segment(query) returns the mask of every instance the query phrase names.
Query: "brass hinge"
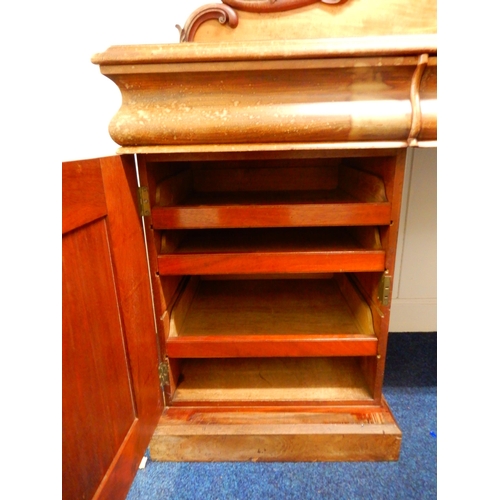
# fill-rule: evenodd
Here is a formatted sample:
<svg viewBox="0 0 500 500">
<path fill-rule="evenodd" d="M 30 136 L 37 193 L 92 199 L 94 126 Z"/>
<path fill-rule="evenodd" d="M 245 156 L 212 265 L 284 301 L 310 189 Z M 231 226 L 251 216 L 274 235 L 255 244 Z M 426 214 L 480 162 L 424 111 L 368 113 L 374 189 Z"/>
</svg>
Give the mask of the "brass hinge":
<svg viewBox="0 0 500 500">
<path fill-rule="evenodd" d="M 168 360 L 165 361 L 160 363 L 158 369 L 160 384 L 162 387 L 171 385 L 170 384 L 169 377 L 169 365 Z"/>
<path fill-rule="evenodd" d="M 151 215 L 151 212 L 149 196 L 148 187 L 144 186 L 138 188 L 139 211 L 139 212 L 142 217 Z"/>
<path fill-rule="evenodd" d="M 378 298 L 384 307 L 385 306 L 389 305 L 389 297 L 390 297 L 392 277 L 388 275 L 384 274 L 380 280 Z"/>
</svg>

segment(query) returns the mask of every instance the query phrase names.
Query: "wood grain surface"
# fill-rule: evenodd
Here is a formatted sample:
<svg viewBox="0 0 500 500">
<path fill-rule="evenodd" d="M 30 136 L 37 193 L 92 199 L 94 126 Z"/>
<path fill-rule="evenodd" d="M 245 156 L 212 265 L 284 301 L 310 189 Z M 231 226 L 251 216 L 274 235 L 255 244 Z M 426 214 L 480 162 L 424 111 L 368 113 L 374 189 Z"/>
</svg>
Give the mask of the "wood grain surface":
<svg viewBox="0 0 500 500">
<path fill-rule="evenodd" d="M 359 367 L 359 358 L 342 357 L 336 358 L 303 358 L 289 357 L 287 358 L 266 358 L 184 359 L 181 366 L 181 377 L 172 400 L 172 405 L 229 404 L 243 403 L 248 404 L 270 403 L 274 405 L 285 404 L 316 404 L 338 402 L 372 402 L 372 395 Z"/>
<path fill-rule="evenodd" d="M 262 42 L 149 46 L 113 47 L 93 58 L 104 74 L 116 83 L 122 94 L 122 106 L 110 123 L 110 133 L 115 142 L 138 153 L 142 148 L 234 144 L 245 144 L 344 143 L 383 142 L 389 147 L 390 141 L 406 144 L 411 131 L 414 99 L 411 90 L 412 80 L 420 57 L 425 53 L 429 60 L 421 79 L 427 90 L 419 97 L 421 124 L 419 136 L 414 140 L 435 140 L 436 94 L 435 79 L 427 76 L 437 64 L 435 37 L 422 35 L 395 37 L 386 36 L 342 39 Z M 193 77 L 202 73 L 203 79 Z"/>
<path fill-rule="evenodd" d="M 379 248 L 365 248 L 354 238 L 342 228 L 311 228 L 289 229 L 278 229 L 247 229 L 205 230 L 186 234 L 172 251 L 158 255 L 158 270 L 161 275 L 190 275 L 260 273 L 316 273 L 364 271 L 384 271 L 385 252 Z"/>
<path fill-rule="evenodd" d="M 150 445 L 151 457 L 156 460 L 171 461 L 357 461 L 398 460 L 401 442 L 401 432 L 384 400 L 380 407 L 361 406 L 357 408 L 290 408 L 272 409 L 263 407 L 234 409 L 221 408 L 192 408 L 172 407 L 164 412 Z"/>
<path fill-rule="evenodd" d="M 63 265 L 63 430 L 62 434 L 63 458 L 62 490 L 64 499 L 87 498 L 125 498 L 163 408 L 163 400 L 157 377 L 158 355 L 143 235 L 135 197 L 135 169 L 131 157 L 112 157 L 63 164 L 63 234 L 62 243 Z"/>
<path fill-rule="evenodd" d="M 371 313 L 368 306 L 350 285 L 342 283 L 343 293 L 334 279 L 265 280 L 207 280 L 191 279 L 179 297 L 170 316 L 169 336 L 166 341 L 167 356 L 177 358 L 309 356 L 372 356 L 377 354 L 378 343 L 373 328 Z"/>
<path fill-rule="evenodd" d="M 308 1 L 314 5 L 304 6 L 292 12 L 279 12 L 281 1 L 269 2 L 264 1 L 249 2 L 255 7 L 251 9 L 240 6 L 248 2 L 229 0 L 227 4 L 235 8 L 238 21 L 237 26 L 233 29 L 216 21 L 210 21 L 198 27 L 192 39 L 197 42 L 210 41 L 239 41 L 262 40 L 334 38 L 363 36 L 429 33 L 437 33 L 437 0 L 424 0 L 413 4 L 400 0 L 379 0 L 376 4 L 363 0 L 349 0 L 330 5 L 326 3 Z M 262 4 L 267 4 L 267 8 L 275 11 L 261 15 Z"/>
</svg>

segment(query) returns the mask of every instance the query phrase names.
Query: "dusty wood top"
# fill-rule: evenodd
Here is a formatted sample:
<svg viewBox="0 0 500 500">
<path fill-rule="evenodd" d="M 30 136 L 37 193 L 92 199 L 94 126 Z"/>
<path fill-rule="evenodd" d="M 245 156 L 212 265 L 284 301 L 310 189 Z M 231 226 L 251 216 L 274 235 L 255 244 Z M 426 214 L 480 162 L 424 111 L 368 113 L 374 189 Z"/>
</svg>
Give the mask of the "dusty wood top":
<svg viewBox="0 0 500 500">
<path fill-rule="evenodd" d="M 156 45 L 119 45 L 108 48 L 105 52 L 94 55 L 91 60 L 95 64 L 102 66 L 122 64 L 128 65 L 139 64 L 154 64 L 192 62 L 300 59 L 342 57 L 415 55 L 426 53 L 431 55 L 437 53 L 437 34 L 425 34 L 423 35 L 409 35 L 321 39 L 277 40 L 234 42 L 170 44 Z"/>
</svg>

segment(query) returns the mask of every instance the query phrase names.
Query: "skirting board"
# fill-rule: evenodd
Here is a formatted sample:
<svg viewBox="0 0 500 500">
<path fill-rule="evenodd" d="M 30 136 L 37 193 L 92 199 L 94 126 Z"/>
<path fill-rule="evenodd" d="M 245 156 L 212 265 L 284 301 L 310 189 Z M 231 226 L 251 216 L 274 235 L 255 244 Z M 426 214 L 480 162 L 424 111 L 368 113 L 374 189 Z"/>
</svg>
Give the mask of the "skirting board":
<svg viewBox="0 0 500 500">
<path fill-rule="evenodd" d="M 398 299 L 396 298 L 392 300 L 389 332 L 432 332 L 437 331 L 437 299 Z"/>
<path fill-rule="evenodd" d="M 211 462 L 238 461 L 298 462 L 309 461 L 398 461 L 402 434 L 384 400 L 383 406 L 359 410 L 318 408 L 309 410 L 297 411 L 271 409 L 229 408 L 168 408 L 163 414 L 150 444 L 150 455 L 152 460 L 161 461 Z"/>
</svg>

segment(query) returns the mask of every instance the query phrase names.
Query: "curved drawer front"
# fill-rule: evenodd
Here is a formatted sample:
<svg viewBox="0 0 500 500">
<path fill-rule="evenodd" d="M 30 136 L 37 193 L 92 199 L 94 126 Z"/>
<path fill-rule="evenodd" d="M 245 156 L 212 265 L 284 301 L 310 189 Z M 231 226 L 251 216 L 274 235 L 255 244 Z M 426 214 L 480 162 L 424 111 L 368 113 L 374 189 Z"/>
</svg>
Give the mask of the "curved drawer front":
<svg viewBox="0 0 500 500">
<path fill-rule="evenodd" d="M 392 50 L 396 55 L 372 55 L 365 49 L 327 51 L 324 42 L 309 53 L 289 51 L 285 47 L 274 53 L 263 54 L 262 60 L 256 59 L 251 51 L 234 54 L 230 44 L 222 45 L 215 61 L 199 55 L 200 48 L 190 56 L 181 50 L 176 54 L 174 45 L 168 52 L 150 50 L 149 61 L 144 52 L 134 58 L 122 47 L 122 64 L 116 52 L 106 62 L 105 53 L 93 59 L 101 65 L 101 71 L 117 84 L 122 94 L 122 106 L 112 120 L 109 128 L 112 139 L 123 147 L 226 144 L 343 143 L 389 141 L 399 141 L 403 147 L 410 139 L 432 141 L 436 139 L 437 57 L 431 53 L 419 53 L 415 48 Z"/>
</svg>

